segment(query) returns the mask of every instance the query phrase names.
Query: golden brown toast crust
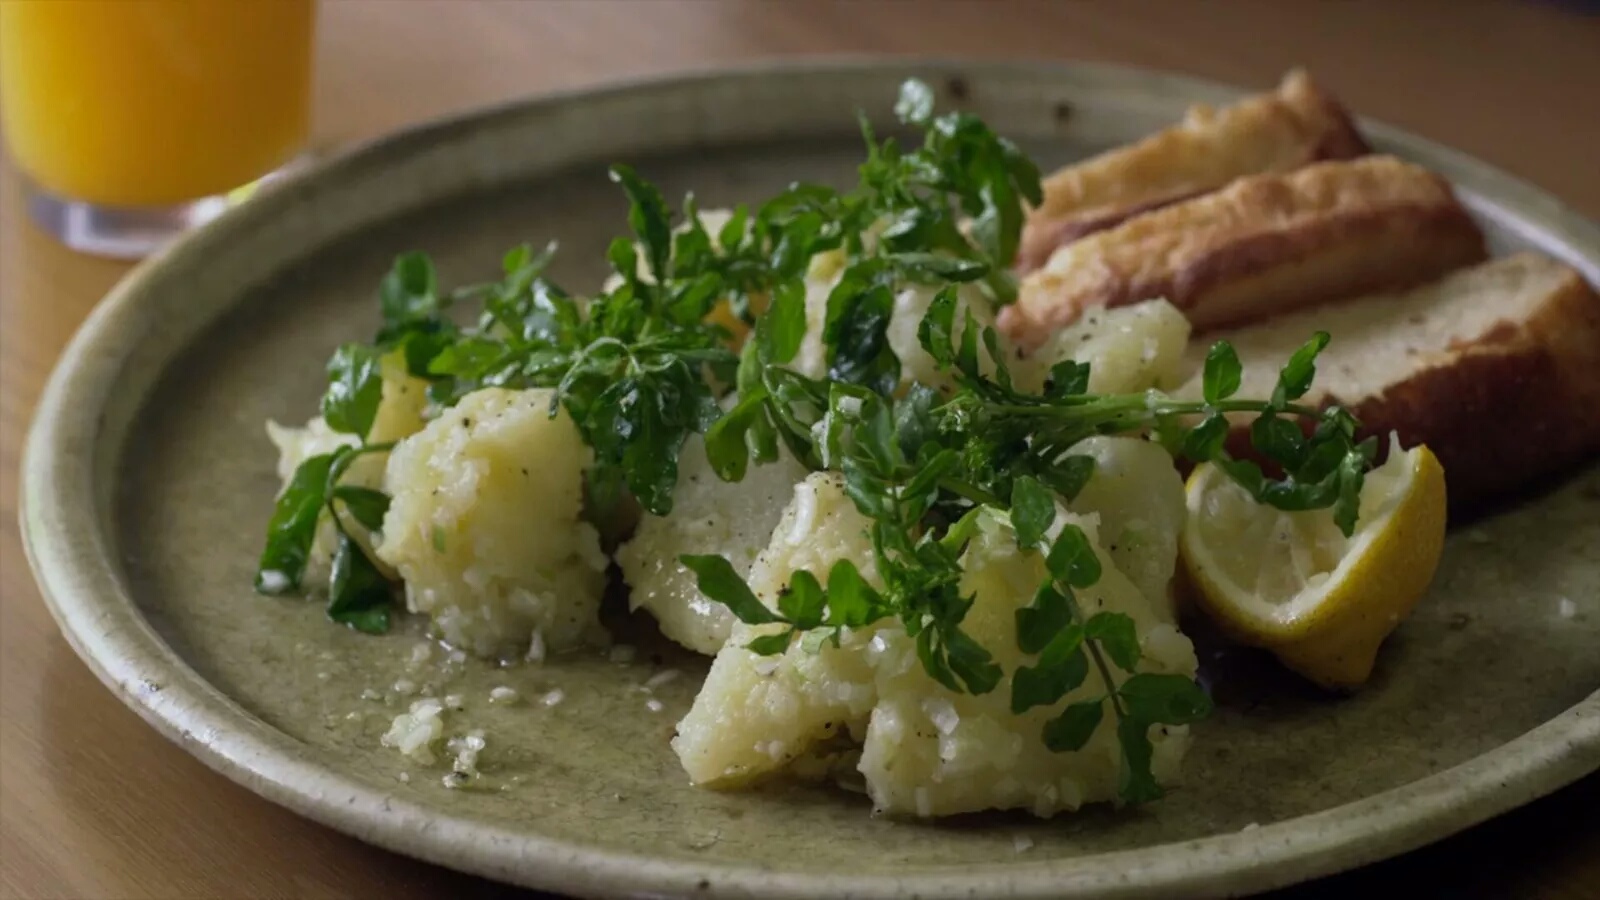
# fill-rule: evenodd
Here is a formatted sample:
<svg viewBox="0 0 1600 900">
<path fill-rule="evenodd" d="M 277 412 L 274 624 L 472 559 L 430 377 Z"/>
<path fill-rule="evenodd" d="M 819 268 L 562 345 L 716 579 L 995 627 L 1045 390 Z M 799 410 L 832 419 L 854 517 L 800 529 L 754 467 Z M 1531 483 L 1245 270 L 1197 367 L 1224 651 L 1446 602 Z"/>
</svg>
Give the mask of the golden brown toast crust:
<svg viewBox="0 0 1600 900">
<path fill-rule="evenodd" d="M 1275 91 L 1254 96 L 1218 111 L 1201 105 L 1190 109 L 1183 122 L 1135 143 L 1059 170 L 1044 180 L 1044 200 L 1026 222 L 1017 265 L 1025 273 L 1043 265 L 1056 248 L 1096 231 L 1112 227 L 1133 216 L 1214 190 L 1240 177 L 1262 173 L 1288 171 L 1316 161 L 1351 158 L 1369 151 L 1343 107 L 1300 70 L 1289 72 Z"/>
<path fill-rule="evenodd" d="M 1144 214 L 1060 248 L 1045 267 L 1023 278 L 1018 301 L 1002 311 L 1000 326 L 1019 346 L 1032 347 L 1091 307 L 1125 305 L 1163 296 L 1185 313 L 1197 331 L 1245 323 L 1307 305 L 1420 283 L 1485 258 L 1483 236 L 1444 180 L 1420 167 L 1386 156 L 1367 156 L 1355 160 L 1319 163 L 1292 172 L 1244 178 L 1219 191 Z"/>
</svg>

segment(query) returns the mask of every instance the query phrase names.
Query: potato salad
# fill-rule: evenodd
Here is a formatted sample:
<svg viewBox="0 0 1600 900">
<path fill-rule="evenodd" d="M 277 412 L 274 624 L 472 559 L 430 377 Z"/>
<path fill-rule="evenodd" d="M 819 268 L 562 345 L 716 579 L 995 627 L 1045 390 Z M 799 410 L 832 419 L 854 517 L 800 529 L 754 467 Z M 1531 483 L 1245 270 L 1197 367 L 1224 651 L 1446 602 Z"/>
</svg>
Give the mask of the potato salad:
<svg viewBox="0 0 1600 900">
<path fill-rule="evenodd" d="M 1161 299 L 1094 312 L 1021 350 L 993 327 L 999 311 L 1018 296 L 1013 270 L 1024 208 L 1040 201 L 1039 171 L 1017 147 L 966 113 L 935 114 L 929 89 L 914 80 L 903 87 L 896 113 L 921 139 L 904 144 L 863 127 L 867 156 L 849 190 L 799 183 L 755 207 L 673 210 L 655 187 L 626 165 L 610 173 L 629 201 L 628 234 L 609 245 L 612 276 L 593 296 L 570 292 L 547 275 L 553 249 L 514 248 L 496 281 L 445 290 L 426 255 L 402 254 L 380 286 L 382 326 L 372 342 L 342 346 L 331 360 L 320 414 L 298 429 L 268 423 L 283 481 L 255 582 L 260 593 L 317 595 L 333 621 L 376 636 L 410 615 L 452 650 L 498 662 L 552 666 L 611 641 L 601 615 L 610 599 L 651 616 L 664 637 L 710 659 L 709 673 L 670 743 L 690 784 L 734 791 L 777 778 L 841 783 L 864 793 L 880 813 L 924 818 L 1003 808 L 1050 816 L 1088 804 L 1152 802 L 1180 779 L 1183 756 L 1212 703 L 1197 681 L 1195 650 L 1179 626 L 1172 585 L 1190 506 L 1176 462 L 1212 464 L 1254 504 L 1324 514 L 1350 535 L 1373 448 L 1356 440 L 1348 413 L 1300 407 L 1326 335 L 1315 336 L 1285 364 L 1272 397 L 1238 398 L 1239 362 L 1225 343 L 1207 354 L 1202 398 L 1174 399 L 1190 334 L 1184 315 Z M 1254 417 L 1257 459 L 1235 457 L 1223 441 L 1238 416 Z M 414 712 L 386 741 L 423 750 L 439 730 Z"/>
</svg>

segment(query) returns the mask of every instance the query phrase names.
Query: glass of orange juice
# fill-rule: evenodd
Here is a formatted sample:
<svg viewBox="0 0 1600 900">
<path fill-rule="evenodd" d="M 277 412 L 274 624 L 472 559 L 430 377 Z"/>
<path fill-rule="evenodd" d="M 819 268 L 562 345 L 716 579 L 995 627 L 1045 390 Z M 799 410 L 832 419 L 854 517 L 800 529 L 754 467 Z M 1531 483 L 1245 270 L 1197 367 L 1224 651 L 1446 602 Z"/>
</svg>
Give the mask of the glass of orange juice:
<svg viewBox="0 0 1600 900">
<path fill-rule="evenodd" d="M 214 217 L 305 150 L 309 127 L 314 0 L 0 0 L 0 117 L 13 161 L 28 181 L 30 213 L 35 222 L 76 250 L 125 258 L 141 257 L 177 234 Z"/>
</svg>

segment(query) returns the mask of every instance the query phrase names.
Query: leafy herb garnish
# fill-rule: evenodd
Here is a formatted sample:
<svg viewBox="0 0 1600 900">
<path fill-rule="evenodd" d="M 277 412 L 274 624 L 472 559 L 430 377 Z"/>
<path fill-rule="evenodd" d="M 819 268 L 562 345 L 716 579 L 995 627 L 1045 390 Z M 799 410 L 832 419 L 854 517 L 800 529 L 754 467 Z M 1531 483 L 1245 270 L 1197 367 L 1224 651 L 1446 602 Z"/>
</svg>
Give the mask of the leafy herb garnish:
<svg viewBox="0 0 1600 900">
<path fill-rule="evenodd" d="M 851 190 L 796 183 L 754 210 L 740 206 L 713 235 L 686 197 L 679 228 L 660 192 L 628 166 L 610 172 L 627 198 L 630 231 L 607 249 L 615 286 L 591 298 L 572 295 L 546 275 L 556 248 L 517 247 L 505 256 L 499 281 L 442 292 L 430 260 L 418 253 L 401 255 L 380 286 L 383 326 L 370 345 L 347 345 L 331 360 L 323 413 L 330 426 L 366 440 L 382 396 L 378 359 L 396 350 L 441 406 L 485 386 L 553 389 L 552 415 L 564 408 L 596 454 L 587 493 L 598 516 L 628 493 L 656 516 L 671 512 L 680 447 L 691 432 L 704 434 L 708 458 L 720 478 L 736 481 L 784 448 L 812 469 L 839 472 L 852 503 L 870 520 L 875 581 L 844 560 L 825 573 L 799 571 L 769 608 L 721 556 L 685 556 L 704 593 L 762 632 L 748 647 L 761 655 L 841 641 L 845 631 L 895 619 L 912 639 L 926 672 L 948 690 L 981 694 L 997 689 L 1008 675 L 961 626 L 975 598 L 961 594 L 961 561 L 985 514 L 1007 520 L 1021 549 L 1042 555 L 1047 576 L 1015 618 L 1017 647 L 1033 660 L 1010 674 L 1011 709 L 1054 708 L 1095 674 L 1100 694 L 1065 704 L 1046 721 L 1040 739 L 1054 751 L 1079 751 L 1111 713 L 1123 759 L 1121 797 L 1135 803 L 1157 797 L 1149 728 L 1194 722 L 1210 709 L 1207 695 L 1187 677 L 1139 672 L 1140 640 L 1132 618 L 1105 610 L 1086 616 L 1076 597 L 1101 579 L 1101 562 L 1087 535 L 1057 515 L 1093 475 L 1093 460 L 1073 448 L 1095 434 L 1148 433 L 1176 456 L 1214 463 L 1261 502 L 1286 510 L 1331 508 L 1339 527 L 1351 534 L 1375 443 L 1355 443 L 1356 422 L 1345 409 L 1301 406 L 1328 335 L 1318 334 L 1286 362 L 1270 399 L 1237 399 L 1242 367 L 1232 347 L 1219 342 L 1206 357 L 1202 400 L 1176 400 L 1155 391 L 1126 395 L 1090 395 L 1087 364 L 1058 362 L 1041 392 L 1023 391 L 1011 375 L 999 336 L 979 323 L 963 302 L 1009 303 L 1018 291 L 1011 270 L 1026 205 L 1042 199 L 1038 169 L 1018 149 L 969 113 L 935 114 L 932 90 L 913 80 L 902 88 L 895 113 L 922 138 L 910 149 L 860 123 L 868 155 Z M 256 585 L 270 594 L 299 588 L 320 512 L 326 509 L 338 529 L 329 614 L 364 631 L 388 627 L 390 590 L 343 517 L 370 529 L 380 526 L 387 496 L 338 481 L 355 456 L 389 449 L 365 443 L 304 461 L 278 502 Z M 910 285 L 935 292 L 917 332 L 920 346 L 956 384 L 949 392 L 901 382 L 901 363 L 887 340 L 897 293 Z M 841 268 L 827 298 L 822 333 L 826 378 L 810 378 L 789 369 L 806 336 L 806 277 L 811 261 L 835 252 Z M 1250 444 L 1269 467 L 1232 456 L 1225 444 L 1233 414 L 1253 415 Z M 455 307 L 468 298 L 483 302 L 475 325 L 458 326 Z"/>
</svg>

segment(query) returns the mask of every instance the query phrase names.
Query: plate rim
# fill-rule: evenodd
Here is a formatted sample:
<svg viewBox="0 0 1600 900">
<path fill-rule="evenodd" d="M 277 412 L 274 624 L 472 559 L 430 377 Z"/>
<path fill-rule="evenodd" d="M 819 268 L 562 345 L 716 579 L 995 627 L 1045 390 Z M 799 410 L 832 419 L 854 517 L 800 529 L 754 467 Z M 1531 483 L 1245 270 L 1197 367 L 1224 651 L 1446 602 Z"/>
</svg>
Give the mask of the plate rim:
<svg viewBox="0 0 1600 900">
<path fill-rule="evenodd" d="M 296 751 L 299 742 L 254 717 L 196 672 L 155 633 L 124 586 L 103 527 L 102 502 L 92 487 L 101 407 L 105 380 L 127 356 L 101 352 L 123 322 L 138 319 L 142 283 L 291 203 L 291 185 L 328 182 L 472 126 L 491 127 L 497 119 L 607 96 L 666 90 L 692 82 L 820 75 L 931 72 L 944 77 L 981 72 L 1075 73 L 1130 82 L 1173 81 L 1195 94 L 1238 95 L 1248 90 L 1178 73 L 1104 63 L 857 57 L 812 57 L 644 76 L 520 98 L 435 119 L 367 141 L 295 175 L 134 267 L 99 303 L 69 342 L 40 396 L 24 448 L 18 504 L 23 548 L 42 597 L 72 648 L 126 706 L 207 766 L 272 802 L 359 839 L 451 868 L 534 887 L 589 894 L 694 894 L 702 896 L 949 897 L 997 892 L 1022 897 L 1074 895 L 1147 896 L 1177 889 L 1208 894 L 1272 888 L 1398 855 L 1498 815 L 1600 769 L 1600 689 L 1529 732 L 1457 766 L 1360 800 L 1250 830 L 1087 856 L 950 870 L 930 868 L 908 875 L 812 873 L 626 852 L 556 837 L 530 835 L 432 809 L 318 765 Z M 1422 157 L 1472 192 L 1500 198 L 1530 225 L 1580 248 L 1575 261 L 1590 279 L 1600 281 L 1600 228 L 1535 186 L 1466 154 L 1377 121 L 1360 122 L 1379 142 Z"/>
</svg>

